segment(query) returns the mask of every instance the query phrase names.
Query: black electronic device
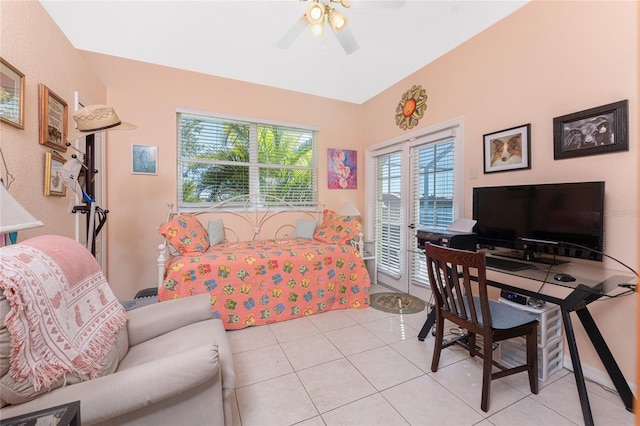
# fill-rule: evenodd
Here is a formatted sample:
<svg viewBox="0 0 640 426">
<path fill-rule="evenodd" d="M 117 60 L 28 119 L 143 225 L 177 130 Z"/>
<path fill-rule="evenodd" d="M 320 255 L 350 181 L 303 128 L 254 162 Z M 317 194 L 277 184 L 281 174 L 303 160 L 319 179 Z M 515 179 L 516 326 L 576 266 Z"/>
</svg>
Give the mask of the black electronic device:
<svg viewBox="0 0 640 426">
<path fill-rule="evenodd" d="M 473 230 L 477 235 L 477 241 L 480 246 L 514 249 L 520 258 L 535 261 L 537 253 L 547 253 L 561 256 L 601 261 L 602 257 L 604 229 L 604 202 L 605 186 L 604 182 L 580 182 L 574 183 L 540 184 L 473 188 L 473 217 L 477 222 Z"/>
<path fill-rule="evenodd" d="M 529 269 L 536 269 L 536 267 L 530 264 L 525 263 L 513 260 L 504 259 L 490 256 L 485 257 L 487 267 L 507 271 L 519 271 Z"/>
<path fill-rule="evenodd" d="M 430 243 L 446 247 L 472 251 L 476 251 L 477 242 L 476 233 L 464 233 L 432 228 L 424 228 L 418 228 L 416 234 L 418 247 L 423 249 L 426 243 Z"/>
<path fill-rule="evenodd" d="M 554 280 L 564 282 L 571 282 L 576 281 L 576 278 L 568 274 L 560 273 L 556 274 L 555 273 Z"/>
<path fill-rule="evenodd" d="M 523 305 L 527 305 L 527 297 L 524 296 L 519 294 L 508 291 L 503 289 L 500 294 L 501 297 L 509 301 Z"/>
</svg>

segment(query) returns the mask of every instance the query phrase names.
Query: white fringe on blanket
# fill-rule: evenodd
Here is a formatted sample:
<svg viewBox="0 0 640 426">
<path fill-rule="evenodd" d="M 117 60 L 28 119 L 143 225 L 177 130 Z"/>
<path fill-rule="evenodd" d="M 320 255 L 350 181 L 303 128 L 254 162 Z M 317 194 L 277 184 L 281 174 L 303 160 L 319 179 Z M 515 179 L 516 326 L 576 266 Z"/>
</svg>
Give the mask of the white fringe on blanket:
<svg viewBox="0 0 640 426">
<path fill-rule="evenodd" d="M 117 331 L 126 324 L 126 313 L 112 292 L 95 259 L 83 246 L 69 238 L 57 236 L 41 236 L 16 245 L 1 247 L 0 252 L 0 286 L 10 303 L 11 310 L 4 321 L 11 336 L 10 373 L 18 381 L 28 380 L 36 391 L 43 387 L 48 388 L 70 371 L 84 380 L 94 378 L 99 374 L 102 362 L 113 344 Z"/>
</svg>

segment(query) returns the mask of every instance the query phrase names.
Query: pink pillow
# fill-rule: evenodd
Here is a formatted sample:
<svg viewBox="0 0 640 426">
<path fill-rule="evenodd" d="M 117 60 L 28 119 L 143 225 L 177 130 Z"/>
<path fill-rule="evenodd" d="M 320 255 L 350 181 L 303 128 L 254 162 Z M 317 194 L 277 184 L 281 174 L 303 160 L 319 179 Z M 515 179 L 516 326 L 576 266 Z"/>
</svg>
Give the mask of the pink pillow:
<svg viewBox="0 0 640 426">
<path fill-rule="evenodd" d="M 170 245 L 178 252 L 182 254 L 189 252 L 205 252 L 209 247 L 209 238 L 206 230 L 195 216 L 188 214 L 182 214 L 162 225 L 158 228 L 158 232 L 165 237 Z"/>
<path fill-rule="evenodd" d="M 334 211 L 326 208 L 323 212 L 323 221 L 314 234 L 314 239 L 327 243 L 338 244 L 345 244 L 350 240 L 356 238 L 361 231 L 362 228 L 359 222 L 350 218 L 346 218 L 339 215 Z"/>
</svg>

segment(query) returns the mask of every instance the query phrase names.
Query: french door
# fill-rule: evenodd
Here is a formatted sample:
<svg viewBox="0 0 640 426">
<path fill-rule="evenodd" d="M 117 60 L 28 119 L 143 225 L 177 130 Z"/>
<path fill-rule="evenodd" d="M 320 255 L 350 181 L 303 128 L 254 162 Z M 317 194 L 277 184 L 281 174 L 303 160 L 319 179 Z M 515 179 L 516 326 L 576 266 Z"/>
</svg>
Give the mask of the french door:
<svg viewBox="0 0 640 426">
<path fill-rule="evenodd" d="M 417 248 L 416 232 L 419 227 L 446 229 L 463 211 L 463 168 L 462 163 L 461 120 L 457 121 L 426 129 L 413 137 L 400 141 L 392 141 L 369 150 L 372 167 L 366 169 L 376 177 L 368 181 L 375 182 L 374 189 L 368 190 L 367 199 L 374 201 L 367 206 L 374 214 L 372 224 L 367 227 L 375 236 L 378 271 L 378 281 L 385 286 L 426 299 L 430 293 L 423 250 Z"/>
</svg>

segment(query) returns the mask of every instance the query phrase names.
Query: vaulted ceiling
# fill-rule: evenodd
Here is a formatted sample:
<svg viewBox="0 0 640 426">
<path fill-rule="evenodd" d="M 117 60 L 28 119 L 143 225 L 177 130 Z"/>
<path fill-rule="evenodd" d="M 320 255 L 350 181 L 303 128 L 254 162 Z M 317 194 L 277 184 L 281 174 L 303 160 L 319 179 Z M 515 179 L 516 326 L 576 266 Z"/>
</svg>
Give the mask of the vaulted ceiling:
<svg viewBox="0 0 640 426">
<path fill-rule="evenodd" d="M 360 48 L 349 56 L 329 29 L 320 39 L 304 30 L 286 50 L 275 46 L 285 33 L 304 15 L 308 2 L 295 0 L 223 1 L 217 0 L 197 1 L 175 0 L 171 1 L 127 0 L 96 1 L 40 0 L 42 4 L 73 45 L 78 49 L 188 70 L 360 104 L 449 51 L 524 5 L 529 0 L 507 1 L 474 0 L 470 1 L 366 0 L 344 0 L 351 8 L 345 8 L 337 2 L 330 5 L 348 17 L 348 27 Z"/>
</svg>

